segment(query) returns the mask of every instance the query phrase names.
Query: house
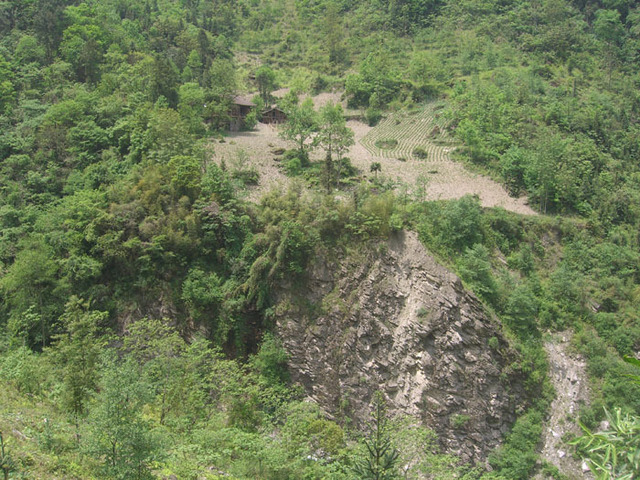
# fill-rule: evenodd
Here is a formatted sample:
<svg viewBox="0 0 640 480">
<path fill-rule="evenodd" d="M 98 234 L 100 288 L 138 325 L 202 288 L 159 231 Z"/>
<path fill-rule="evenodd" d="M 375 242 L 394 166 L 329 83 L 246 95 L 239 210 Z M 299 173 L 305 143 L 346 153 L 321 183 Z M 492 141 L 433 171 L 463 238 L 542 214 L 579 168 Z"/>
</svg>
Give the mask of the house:
<svg viewBox="0 0 640 480">
<path fill-rule="evenodd" d="M 237 96 L 232 99 L 231 109 L 229 113 L 230 119 L 230 123 L 229 127 L 230 131 L 239 131 L 243 129 L 245 125 L 245 120 L 247 116 L 257 106 L 252 101 L 243 97 Z"/>
<path fill-rule="evenodd" d="M 286 114 L 283 110 L 276 106 L 271 106 L 263 111 L 261 121 L 262 123 L 271 124 L 280 124 L 286 122 L 287 118 Z"/>
</svg>

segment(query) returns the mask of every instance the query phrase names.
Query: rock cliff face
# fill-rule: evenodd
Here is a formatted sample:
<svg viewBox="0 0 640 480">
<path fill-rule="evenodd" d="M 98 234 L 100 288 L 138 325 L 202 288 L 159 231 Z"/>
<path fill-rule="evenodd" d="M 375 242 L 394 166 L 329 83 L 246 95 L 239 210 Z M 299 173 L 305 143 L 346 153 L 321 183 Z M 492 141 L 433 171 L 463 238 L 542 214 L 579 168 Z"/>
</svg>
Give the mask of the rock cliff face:
<svg viewBox="0 0 640 480">
<path fill-rule="evenodd" d="M 484 461 L 488 452 L 497 445 L 514 420 L 516 410 L 522 402 L 522 380 L 510 372 L 509 363 L 514 361 L 515 355 L 501 335 L 498 321 L 488 316 L 475 296 L 465 290 L 459 278 L 437 263 L 419 241 L 415 233 L 401 231 L 387 243 L 369 247 L 366 252 L 337 259 L 319 258 L 309 270 L 307 282 L 302 285 L 290 285 L 280 291 L 276 315 L 279 335 L 290 357 L 290 368 L 293 379 L 303 385 L 307 394 L 331 415 L 337 418 L 346 413 L 360 423 L 369 420 L 369 404 L 376 389 L 384 392 L 391 413 L 403 413 L 416 417 L 438 433 L 443 447 L 467 460 Z"/>
</svg>

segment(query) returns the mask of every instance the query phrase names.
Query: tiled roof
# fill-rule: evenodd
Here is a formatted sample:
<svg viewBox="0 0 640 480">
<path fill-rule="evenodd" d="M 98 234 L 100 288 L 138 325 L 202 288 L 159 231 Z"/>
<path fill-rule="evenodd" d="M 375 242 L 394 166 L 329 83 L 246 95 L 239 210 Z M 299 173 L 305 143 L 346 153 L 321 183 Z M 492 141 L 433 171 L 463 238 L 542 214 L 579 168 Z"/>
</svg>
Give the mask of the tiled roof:
<svg viewBox="0 0 640 480">
<path fill-rule="evenodd" d="M 233 99 L 233 103 L 237 105 L 244 106 L 252 107 L 256 107 L 256 105 L 250 100 L 246 98 L 239 96 L 235 96 Z"/>
</svg>

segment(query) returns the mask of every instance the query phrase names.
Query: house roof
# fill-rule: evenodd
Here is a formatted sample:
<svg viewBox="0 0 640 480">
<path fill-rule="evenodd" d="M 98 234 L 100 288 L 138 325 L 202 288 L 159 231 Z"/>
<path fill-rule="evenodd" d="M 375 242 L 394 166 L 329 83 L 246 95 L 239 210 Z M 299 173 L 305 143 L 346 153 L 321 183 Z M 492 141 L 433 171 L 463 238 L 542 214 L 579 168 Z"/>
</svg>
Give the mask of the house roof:
<svg viewBox="0 0 640 480">
<path fill-rule="evenodd" d="M 270 112 L 275 111 L 283 113 L 287 113 L 276 105 L 275 105 L 264 109 L 262 113 L 265 114 Z"/>
<path fill-rule="evenodd" d="M 237 96 L 233 97 L 233 103 L 237 105 L 251 107 L 256 107 L 256 105 L 250 100 L 246 98 L 240 96 Z"/>
</svg>

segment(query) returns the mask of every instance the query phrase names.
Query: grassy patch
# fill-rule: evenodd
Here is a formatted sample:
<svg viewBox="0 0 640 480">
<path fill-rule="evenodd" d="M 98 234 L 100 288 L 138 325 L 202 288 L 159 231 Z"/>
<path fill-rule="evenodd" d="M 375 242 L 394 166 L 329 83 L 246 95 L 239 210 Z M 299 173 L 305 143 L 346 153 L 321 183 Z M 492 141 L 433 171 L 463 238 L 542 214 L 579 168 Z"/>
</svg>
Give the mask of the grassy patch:
<svg viewBox="0 0 640 480">
<path fill-rule="evenodd" d="M 388 138 L 384 139 L 379 139 L 375 141 L 375 146 L 380 149 L 386 150 L 395 148 L 398 144 L 397 140 L 393 138 Z"/>
</svg>

